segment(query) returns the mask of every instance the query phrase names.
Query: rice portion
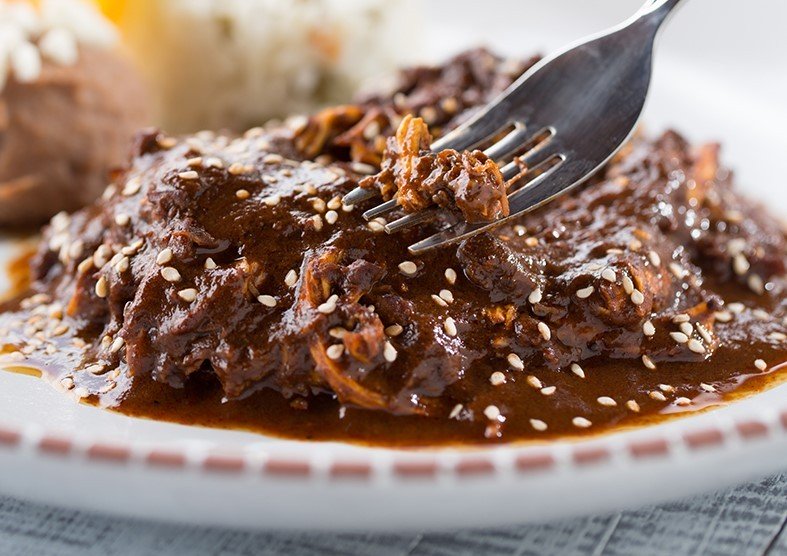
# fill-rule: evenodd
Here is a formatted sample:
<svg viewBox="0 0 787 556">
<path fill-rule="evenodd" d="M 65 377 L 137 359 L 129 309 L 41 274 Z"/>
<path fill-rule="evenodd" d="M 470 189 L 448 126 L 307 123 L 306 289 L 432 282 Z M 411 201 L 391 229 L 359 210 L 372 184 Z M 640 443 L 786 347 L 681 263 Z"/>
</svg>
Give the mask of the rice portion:
<svg viewBox="0 0 787 556">
<path fill-rule="evenodd" d="M 136 0 L 128 2 L 121 24 L 128 42 L 157 94 L 158 122 L 171 132 L 189 132 L 207 128 L 243 129 L 276 117 L 311 111 L 322 105 L 345 102 L 364 79 L 389 72 L 395 66 L 410 60 L 420 34 L 416 24 L 415 0 Z"/>
</svg>

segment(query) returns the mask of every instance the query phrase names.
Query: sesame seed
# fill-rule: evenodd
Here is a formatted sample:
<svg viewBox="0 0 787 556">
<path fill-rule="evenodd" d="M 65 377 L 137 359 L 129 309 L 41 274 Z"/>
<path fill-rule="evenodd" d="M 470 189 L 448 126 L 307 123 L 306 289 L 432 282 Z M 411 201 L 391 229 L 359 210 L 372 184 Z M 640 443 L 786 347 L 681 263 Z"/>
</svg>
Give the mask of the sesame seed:
<svg viewBox="0 0 787 556">
<path fill-rule="evenodd" d="M 384 333 L 391 337 L 395 337 L 400 335 L 404 330 L 402 326 L 398 324 L 394 324 L 385 328 Z"/>
<path fill-rule="evenodd" d="M 490 405 L 485 408 L 483 412 L 486 418 L 490 420 L 496 420 L 500 418 L 501 413 L 498 407 L 494 405 Z"/>
<path fill-rule="evenodd" d="M 456 284 L 455 283 L 457 278 L 457 274 L 455 270 L 451 268 L 447 268 L 444 274 L 447 281 L 450 285 Z"/>
<path fill-rule="evenodd" d="M 507 356 L 507 360 L 510 366 L 516 370 L 522 371 L 525 368 L 522 360 L 516 353 L 511 353 Z"/>
<path fill-rule="evenodd" d="M 529 294 L 528 299 L 529 302 L 534 305 L 540 303 L 543 297 L 542 289 L 536 288 Z"/>
<path fill-rule="evenodd" d="M 92 269 L 94 265 L 93 257 L 89 257 L 83 260 L 78 266 L 77 269 L 79 273 L 84 273 Z"/>
<path fill-rule="evenodd" d="M 432 294 L 431 297 L 435 302 L 438 305 L 442 307 L 446 307 L 449 305 L 448 304 L 444 299 L 439 296 L 435 294 Z"/>
<path fill-rule="evenodd" d="M 648 255 L 650 261 L 652 265 L 656 266 L 660 266 L 661 262 L 660 256 L 659 256 L 657 252 L 651 250 Z"/>
<path fill-rule="evenodd" d="M 690 399 L 686 397 L 680 397 L 676 399 L 675 398 L 674 404 L 680 406 L 687 406 L 691 404 L 692 403 Z"/>
<path fill-rule="evenodd" d="M 418 269 L 416 263 L 409 261 L 404 261 L 399 264 L 398 267 L 401 272 L 406 275 L 409 276 L 415 275 Z"/>
<path fill-rule="evenodd" d="M 248 190 L 244 189 L 240 189 L 236 191 L 236 197 L 239 199 L 244 200 L 249 198 L 251 194 Z"/>
<path fill-rule="evenodd" d="M 178 282 L 181 280 L 181 276 L 178 270 L 172 267 L 164 267 L 161 271 L 161 275 L 166 281 L 173 282 Z"/>
<path fill-rule="evenodd" d="M 702 354 L 706 353 L 706 349 L 702 343 L 698 340 L 693 338 L 688 341 L 688 348 L 693 352 L 697 353 Z"/>
<path fill-rule="evenodd" d="M 449 415 L 449 419 L 453 419 L 457 417 L 463 409 L 463 405 L 461 404 L 456 404 L 451 411 Z"/>
<path fill-rule="evenodd" d="M 707 383 L 702 382 L 704 383 L 700 383 L 700 388 L 706 392 L 711 393 L 716 392 L 716 388 L 713 386 Z"/>
<path fill-rule="evenodd" d="M 628 400 L 625 405 L 626 405 L 627 409 L 628 409 L 633 412 L 636 413 L 640 412 L 640 407 L 638 403 L 634 400 Z"/>
<path fill-rule="evenodd" d="M 187 171 L 186 171 L 178 173 L 178 177 L 181 179 L 186 180 L 195 180 L 199 178 L 199 174 L 195 171 L 191 170 Z"/>
<path fill-rule="evenodd" d="M 576 363 L 572 363 L 570 367 L 571 371 L 577 376 L 581 378 L 585 378 L 585 376 L 586 376 L 584 371 L 580 365 Z"/>
<path fill-rule="evenodd" d="M 774 341 L 779 342 L 787 340 L 787 334 L 782 333 L 782 332 L 775 331 L 770 333 L 769 333 L 767 337 L 768 339 Z"/>
<path fill-rule="evenodd" d="M 629 276 L 624 275 L 622 279 L 622 283 L 624 290 L 628 295 L 632 295 L 635 290 L 633 282 Z"/>
<path fill-rule="evenodd" d="M 315 214 L 309 219 L 312 221 L 315 231 L 321 231 L 323 227 L 323 220 L 321 215 L 319 214 Z"/>
<path fill-rule="evenodd" d="M 123 337 L 116 337 L 111 344 L 108 351 L 113 354 L 118 353 L 123 347 L 125 343 Z"/>
<path fill-rule="evenodd" d="M 666 393 L 674 393 L 675 391 L 675 387 L 671 385 L 667 384 L 659 384 L 658 386 L 660 390 Z"/>
<path fill-rule="evenodd" d="M 197 167 L 201 167 L 203 162 L 203 158 L 201 157 L 192 157 L 194 158 L 189 158 L 186 163 L 187 163 L 187 166 L 195 168 Z"/>
<path fill-rule="evenodd" d="M 601 277 L 605 280 L 609 282 L 613 283 L 616 281 L 617 277 L 616 273 L 612 268 L 606 267 L 601 273 Z"/>
<path fill-rule="evenodd" d="M 325 215 L 325 219 L 328 224 L 332 225 L 336 223 L 338 219 L 338 213 L 334 210 L 329 210 Z"/>
<path fill-rule="evenodd" d="M 127 214 L 120 213 L 122 214 L 117 214 L 114 219 L 115 223 L 120 226 L 126 226 L 130 223 L 131 219 L 131 217 Z"/>
<path fill-rule="evenodd" d="M 676 315 L 672 318 L 672 322 L 677 324 L 681 324 L 690 321 L 690 317 L 689 315 L 685 313 L 681 313 L 681 314 Z"/>
<path fill-rule="evenodd" d="M 529 375 L 526 380 L 528 384 L 532 387 L 536 389 L 540 389 L 544 387 L 541 381 L 537 377 L 533 375 Z"/>
<path fill-rule="evenodd" d="M 714 313 L 714 319 L 722 323 L 726 323 L 731 321 L 733 317 L 729 311 L 718 311 Z"/>
<path fill-rule="evenodd" d="M 217 264 L 215 262 L 212 258 L 209 257 L 205 260 L 204 264 L 204 268 L 208 270 L 211 270 L 217 268 Z"/>
<path fill-rule="evenodd" d="M 670 270 L 670 271 L 676 278 L 681 279 L 685 277 L 687 273 L 678 263 L 672 262 L 668 265 Z"/>
<path fill-rule="evenodd" d="M 336 196 L 329 200 L 327 204 L 327 208 L 331 210 L 336 210 L 340 209 L 342 205 L 341 198 L 340 196 Z"/>
<path fill-rule="evenodd" d="M 228 172 L 233 175 L 241 175 L 249 172 L 251 170 L 246 166 L 237 162 L 230 164 Z"/>
<path fill-rule="evenodd" d="M 529 247 L 536 247 L 538 244 L 538 239 L 534 237 L 529 237 L 525 239 L 525 244 Z"/>
<path fill-rule="evenodd" d="M 739 253 L 733 257 L 732 263 L 735 274 L 741 276 L 746 274 L 750 270 L 750 265 L 748 261 L 744 255 Z"/>
<path fill-rule="evenodd" d="M 95 291 L 96 295 L 100 298 L 106 298 L 109 292 L 109 290 L 106 278 L 102 275 L 98 280 L 95 286 Z"/>
<path fill-rule="evenodd" d="M 652 391 L 648 394 L 651 399 L 653 399 L 657 401 L 666 401 L 666 397 L 665 396 L 662 392 L 658 391 Z"/>
<path fill-rule="evenodd" d="M 284 279 L 285 285 L 291 287 L 295 286 L 298 280 L 298 273 L 293 269 L 289 270 Z"/>
<path fill-rule="evenodd" d="M 630 295 L 631 301 L 636 305 L 640 305 L 644 302 L 645 298 L 643 293 L 636 289 L 634 289 Z"/>
<path fill-rule="evenodd" d="M 755 293 L 760 295 L 764 293 L 764 284 L 762 279 L 759 275 L 753 274 L 748 277 L 747 284 L 751 290 Z"/>
<path fill-rule="evenodd" d="M 453 303 L 454 299 L 453 295 L 451 291 L 446 289 L 444 289 L 439 292 L 439 297 L 448 303 Z"/>
<path fill-rule="evenodd" d="M 655 335 L 656 329 L 655 331 L 655 327 L 653 324 L 650 320 L 646 320 L 643 324 L 643 331 L 644 335 L 648 336 L 652 336 Z"/>
<path fill-rule="evenodd" d="M 549 341 L 551 338 L 551 331 L 548 325 L 543 322 L 539 322 L 537 326 L 539 332 L 545 341 Z"/>
<path fill-rule="evenodd" d="M 760 370 L 762 371 L 766 370 L 767 366 L 766 362 L 764 360 L 760 359 L 756 359 L 754 362 L 755 367 Z"/>
<path fill-rule="evenodd" d="M 127 181 L 121 193 L 125 196 L 131 196 L 139 192 L 141 188 L 142 183 L 140 177 L 133 177 Z"/>
<path fill-rule="evenodd" d="M 125 256 L 121 256 L 117 262 L 114 267 L 118 273 L 122 273 L 128 270 L 130 263 L 130 259 Z"/>
<path fill-rule="evenodd" d="M 494 386 L 498 386 L 504 384 L 506 380 L 505 374 L 499 371 L 494 371 L 491 375 L 489 379 L 490 383 Z"/>
<path fill-rule="evenodd" d="M 612 407 L 617 406 L 617 402 L 613 399 L 610 397 L 606 396 L 602 396 L 597 398 L 597 401 L 600 405 L 608 407 Z"/>
<path fill-rule="evenodd" d="M 336 307 L 336 304 L 338 300 L 338 296 L 334 294 L 328 298 L 328 300 L 317 307 L 318 312 L 325 314 L 329 314 L 335 311 Z"/>
<path fill-rule="evenodd" d="M 340 339 L 344 338 L 348 331 L 345 328 L 341 327 L 334 327 L 330 329 L 329 330 L 329 335 L 334 338 L 339 339 Z"/>
<path fill-rule="evenodd" d="M 281 199 L 280 195 L 273 195 L 263 199 L 262 202 L 267 206 L 275 206 L 279 204 L 281 200 Z"/>
<path fill-rule="evenodd" d="M 258 302 L 267 307 L 274 308 L 277 304 L 276 298 L 270 295 L 259 295 L 257 298 Z"/>
<path fill-rule="evenodd" d="M 340 359 L 344 351 L 344 344 L 335 344 L 330 346 L 326 350 L 326 354 L 328 358 L 332 360 L 336 360 Z"/>
<path fill-rule="evenodd" d="M 385 360 L 390 363 L 395 361 L 397 359 L 398 353 L 394 346 L 390 342 L 386 341 L 384 345 L 383 354 Z"/>
<path fill-rule="evenodd" d="M 729 303 L 727 306 L 728 310 L 735 314 L 738 314 L 742 312 L 745 308 L 744 304 L 737 302 L 733 302 L 735 303 Z"/>
<path fill-rule="evenodd" d="M 591 421 L 583 417 L 575 417 L 572 419 L 572 423 L 575 427 L 582 428 L 588 428 L 592 425 Z"/>
<path fill-rule="evenodd" d="M 760 320 L 767 321 L 771 319 L 771 315 L 766 311 L 762 309 L 758 308 L 752 311 L 753 316 Z"/>
<path fill-rule="evenodd" d="M 645 367 L 651 370 L 652 370 L 656 369 L 656 365 L 648 355 L 643 355 L 641 359 Z"/>
<path fill-rule="evenodd" d="M 458 333 L 456 325 L 454 319 L 451 317 L 447 317 L 444 322 L 443 326 L 445 331 L 448 336 L 455 337 Z"/>
<path fill-rule="evenodd" d="M 688 336 L 692 335 L 694 331 L 694 329 L 693 325 L 689 322 L 682 322 L 679 326 L 680 331 L 687 335 Z"/>
<path fill-rule="evenodd" d="M 183 289 L 178 292 L 178 296 L 185 301 L 190 302 L 195 301 L 198 294 L 197 290 L 193 288 L 189 288 L 187 289 Z"/>
<path fill-rule="evenodd" d="M 372 231 L 376 233 L 381 232 L 384 230 L 384 224 L 381 223 L 375 220 L 374 220 L 367 223 L 367 227 Z"/>
<path fill-rule="evenodd" d="M 530 419 L 529 421 L 532 428 L 537 431 L 542 432 L 548 429 L 547 425 L 544 421 L 537 419 Z"/>
<path fill-rule="evenodd" d="M 681 344 L 687 343 L 689 339 L 687 335 L 681 332 L 670 332 L 670 336 L 676 343 Z"/>
<path fill-rule="evenodd" d="M 589 297 L 594 291 L 594 285 L 593 287 L 592 285 L 578 290 L 577 289 L 576 296 L 581 299 L 585 299 Z"/>
<path fill-rule="evenodd" d="M 550 387 L 545 387 L 540 390 L 541 395 L 550 396 L 554 394 L 556 390 L 556 386 L 548 386 Z"/>
</svg>

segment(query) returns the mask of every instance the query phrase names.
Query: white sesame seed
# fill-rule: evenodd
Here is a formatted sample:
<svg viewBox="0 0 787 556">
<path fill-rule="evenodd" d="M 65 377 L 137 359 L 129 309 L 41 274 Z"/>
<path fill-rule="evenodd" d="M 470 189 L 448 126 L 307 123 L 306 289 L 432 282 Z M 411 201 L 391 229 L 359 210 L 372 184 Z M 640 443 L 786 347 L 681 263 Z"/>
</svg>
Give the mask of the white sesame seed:
<svg viewBox="0 0 787 556">
<path fill-rule="evenodd" d="M 178 292 L 178 296 L 185 301 L 190 302 L 195 301 L 198 294 L 197 290 L 193 288 L 189 288 L 187 289 L 183 289 Z"/>
<path fill-rule="evenodd" d="M 498 386 L 504 384 L 506 380 L 505 374 L 499 371 L 494 371 L 491 375 L 489 379 L 490 383 L 494 386 Z"/>
<path fill-rule="evenodd" d="M 771 314 L 766 311 L 762 309 L 758 308 L 752 311 L 753 316 L 760 320 L 767 321 L 771 319 Z"/>
<path fill-rule="evenodd" d="M 173 282 L 178 282 L 181 280 L 181 276 L 178 270 L 173 267 L 164 267 L 161 271 L 161 275 L 166 281 Z"/>
<path fill-rule="evenodd" d="M 607 267 L 601 273 L 601 277 L 605 280 L 612 283 L 616 281 L 617 277 L 616 273 L 613 268 Z"/>
<path fill-rule="evenodd" d="M 130 263 L 130 259 L 126 256 L 121 256 L 114 266 L 115 270 L 119 273 L 125 272 L 129 269 Z"/>
<path fill-rule="evenodd" d="M 114 219 L 116 224 L 120 226 L 126 226 L 130 223 L 131 219 L 131 217 L 127 214 L 120 213 L 122 214 L 117 214 Z"/>
<path fill-rule="evenodd" d="M 775 331 L 768 334 L 768 339 L 773 341 L 780 342 L 787 340 L 787 334 L 782 333 L 782 332 Z"/>
<path fill-rule="evenodd" d="M 447 268 L 444 274 L 447 281 L 450 285 L 456 284 L 455 283 L 457 278 L 457 274 L 455 270 L 451 268 Z"/>
<path fill-rule="evenodd" d="M 529 375 L 526 380 L 528 384 L 532 387 L 536 389 L 540 389 L 544 387 L 541 381 L 537 377 L 533 375 Z"/>
<path fill-rule="evenodd" d="M 636 413 L 640 412 L 640 407 L 638 403 L 634 400 L 628 400 L 625 405 L 626 405 L 627 409 L 628 409 L 633 412 Z"/>
<path fill-rule="evenodd" d="M 688 336 L 692 335 L 694 331 L 694 329 L 693 325 L 689 322 L 682 322 L 679 326 L 680 331 L 687 335 Z"/>
<path fill-rule="evenodd" d="M 404 330 L 402 326 L 398 324 L 394 324 L 385 328 L 384 332 L 391 337 L 395 337 L 400 335 Z"/>
<path fill-rule="evenodd" d="M 384 231 L 384 224 L 381 223 L 375 220 L 374 220 L 367 223 L 367 227 L 373 232 L 378 233 Z"/>
<path fill-rule="evenodd" d="M 592 422 L 589 420 L 583 417 L 575 417 L 572 419 L 572 423 L 575 427 L 582 428 L 588 428 L 592 426 Z"/>
<path fill-rule="evenodd" d="M 208 270 L 211 270 L 217 268 L 217 264 L 215 262 L 212 258 L 209 257 L 205 260 L 204 264 L 204 268 Z"/>
<path fill-rule="evenodd" d="M 516 370 L 522 371 L 525 368 L 522 360 L 516 353 L 511 353 L 507 356 L 507 360 L 510 366 Z"/>
<path fill-rule="evenodd" d="M 585 299 L 589 297 L 594 291 L 594 286 L 590 285 L 590 286 L 577 290 L 576 295 L 577 297 L 581 299 Z"/>
<path fill-rule="evenodd" d="M 750 270 L 750 265 L 748 261 L 744 255 L 739 253 L 733 257 L 732 263 L 735 274 L 741 276 L 746 274 Z"/>
<path fill-rule="evenodd" d="M 189 158 L 187 161 L 187 166 L 195 168 L 201 167 L 203 162 L 203 158 L 201 157 L 192 157 L 194 158 Z"/>
<path fill-rule="evenodd" d="M 681 332 L 670 332 L 670 336 L 676 343 L 681 344 L 687 343 L 689 339 L 687 335 Z"/>
<path fill-rule="evenodd" d="M 693 352 L 700 354 L 706 353 L 706 349 L 702 343 L 698 340 L 693 338 L 688 341 L 688 348 Z"/>
<path fill-rule="evenodd" d="M 334 338 L 339 339 L 340 339 L 344 338 L 348 331 L 345 328 L 341 327 L 334 327 L 330 329 L 329 330 L 329 335 Z"/>
<path fill-rule="evenodd" d="M 383 354 L 385 360 L 390 363 L 395 361 L 397 359 L 398 353 L 394 346 L 390 342 L 386 341 L 384 345 Z"/>
<path fill-rule="evenodd" d="M 633 282 L 629 276 L 628 275 L 624 275 L 622 279 L 622 284 L 625 292 L 629 295 L 633 294 L 634 290 L 634 286 Z"/>
<path fill-rule="evenodd" d="M 488 420 L 496 420 L 500 418 L 501 413 L 498 407 L 494 405 L 490 405 L 485 408 L 483 413 Z"/>
<path fill-rule="evenodd" d="M 649 392 L 649 397 L 655 400 L 660 401 L 666 401 L 666 397 L 665 396 L 662 392 L 658 391 L 653 391 Z"/>
<path fill-rule="evenodd" d="M 457 417 L 463 409 L 463 405 L 461 404 L 456 404 L 451 411 L 449 415 L 449 419 L 453 419 Z"/>
<path fill-rule="evenodd" d="M 537 419 L 530 419 L 529 421 L 532 428 L 537 431 L 541 432 L 546 431 L 548 427 L 546 423 L 544 421 Z"/>
<path fill-rule="evenodd" d="M 675 398 L 674 404 L 680 406 L 687 406 L 691 404 L 692 403 L 690 399 L 686 397 L 680 397 L 676 399 Z"/>
<path fill-rule="evenodd" d="M 675 387 L 671 385 L 667 384 L 659 384 L 658 386 L 660 390 L 666 393 L 674 393 L 675 391 Z"/>
<path fill-rule="evenodd" d="M 411 276 L 416 274 L 418 270 L 416 263 L 409 261 L 402 261 L 398 266 L 399 270 L 404 274 L 408 276 Z"/>
<path fill-rule="evenodd" d="M 321 215 L 319 214 L 314 214 L 310 219 L 313 224 L 315 231 L 321 231 L 323 227 L 323 220 Z"/>
<path fill-rule="evenodd" d="M 326 350 L 326 354 L 328 358 L 332 360 L 336 360 L 340 359 L 344 351 L 344 344 L 335 344 L 330 346 Z"/>
<path fill-rule="evenodd" d="M 251 194 L 248 190 L 244 189 L 240 189 L 236 191 L 236 196 L 238 199 L 245 200 L 249 198 Z"/>
<path fill-rule="evenodd" d="M 540 303 L 543 297 L 542 289 L 536 288 L 529 294 L 528 299 L 529 302 L 534 305 Z"/>
<path fill-rule="evenodd" d="M 585 376 L 586 376 L 584 371 L 580 365 L 576 363 L 572 363 L 570 367 L 571 371 L 577 376 L 581 378 L 585 378 Z"/>
<path fill-rule="evenodd" d="M 764 360 L 760 359 L 756 359 L 754 362 L 755 367 L 760 370 L 762 371 L 766 370 L 767 366 L 766 362 Z"/>
<path fill-rule="evenodd" d="M 656 365 L 648 355 L 643 355 L 641 359 L 645 367 L 651 370 L 655 370 L 656 369 Z"/>
<path fill-rule="evenodd" d="M 166 248 L 159 252 L 156 259 L 156 263 L 159 265 L 164 265 L 170 262 L 173 258 L 173 253 L 170 248 Z"/>
<path fill-rule="evenodd" d="M 334 294 L 327 299 L 324 303 L 320 304 L 317 308 L 318 312 L 325 314 L 329 314 L 335 311 L 336 307 L 336 304 L 338 300 L 338 295 Z"/>
<path fill-rule="evenodd" d="M 644 299 L 644 294 L 637 289 L 634 289 L 630 295 L 631 301 L 636 305 L 640 305 L 644 303 L 645 297 Z"/>
<path fill-rule="evenodd" d="M 109 290 L 106 278 L 102 275 L 98 280 L 95 286 L 95 291 L 96 295 L 100 298 L 106 298 L 109 292 Z"/>
<path fill-rule="evenodd" d="M 709 393 L 711 393 L 716 392 L 716 388 L 712 385 L 704 382 L 699 385 L 701 389 Z"/>
<path fill-rule="evenodd" d="M 85 273 L 92 269 L 94 265 L 93 257 L 89 257 L 80 262 L 77 268 L 79 273 Z"/>
<path fill-rule="evenodd" d="M 127 181 L 121 193 L 126 196 L 131 196 L 135 194 L 140 191 L 142 183 L 140 177 L 133 177 Z"/>
<path fill-rule="evenodd" d="M 551 338 L 551 331 L 548 325 L 543 322 L 539 322 L 537 326 L 539 332 L 544 340 L 549 341 Z"/>
<path fill-rule="evenodd" d="M 612 398 L 607 396 L 602 396 L 597 398 L 597 401 L 600 405 L 608 407 L 612 407 L 617 406 L 617 402 Z"/>
<path fill-rule="evenodd" d="M 652 336 L 655 335 L 656 329 L 655 331 L 655 327 L 653 324 L 650 320 L 646 320 L 643 324 L 643 331 L 644 335 L 648 336 Z"/>
<path fill-rule="evenodd" d="M 291 287 L 295 286 L 298 280 L 298 273 L 293 269 L 289 270 L 284 279 L 285 285 Z"/>
<path fill-rule="evenodd" d="M 735 314 L 738 314 L 742 312 L 745 308 L 745 306 L 741 303 L 738 302 L 728 303 L 727 308 L 728 310 Z"/>
<path fill-rule="evenodd" d="M 749 286 L 750 290 L 757 294 L 762 295 L 764 292 L 764 284 L 762 279 L 758 274 L 753 274 L 748 277 L 747 282 L 748 287 Z"/>
<path fill-rule="evenodd" d="M 650 261 L 652 265 L 656 266 L 660 266 L 661 262 L 661 261 L 660 257 L 657 252 L 651 250 L 648 256 Z"/>
<path fill-rule="evenodd" d="M 178 173 L 178 177 L 181 179 L 186 180 L 195 180 L 199 178 L 199 174 L 196 171 L 192 170 L 188 170 L 190 171 L 186 171 Z"/>
<path fill-rule="evenodd" d="M 439 297 L 448 303 L 453 303 L 454 299 L 453 295 L 451 291 L 446 289 L 442 289 L 439 293 Z"/>
<path fill-rule="evenodd" d="M 281 199 L 280 195 L 273 195 L 263 199 L 262 201 L 266 206 L 270 206 L 270 207 L 278 205 L 280 203 Z"/>
<path fill-rule="evenodd" d="M 671 272 L 677 279 L 683 279 L 687 273 L 678 263 L 672 262 L 668 265 Z"/>
<path fill-rule="evenodd" d="M 448 304 L 444 299 L 439 296 L 435 294 L 432 294 L 431 297 L 435 302 L 438 305 L 442 307 L 446 307 L 449 305 Z"/>
<path fill-rule="evenodd" d="M 325 215 L 325 220 L 328 224 L 332 225 L 336 223 L 338 219 L 338 213 L 334 210 L 329 210 Z"/>
<path fill-rule="evenodd" d="M 547 387 L 541 388 L 540 391 L 541 394 L 546 396 L 550 396 L 554 394 L 556 390 L 556 386 L 549 386 Z"/>
<path fill-rule="evenodd" d="M 448 336 L 455 337 L 458 333 L 456 325 L 454 319 L 451 317 L 447 317 L 444 322 L 443 326 L 445 331 Z"/>
<path fill-rule="evenodd" d="M 263 305 L 271 308 L 276 306 L 277 302 L 276 298 L 270 295 L 265 294 L 257 296 L 257 300 Z"/>
<path fill-rule="evenodd" d="M 110 346 L 108 351 L 113 354 L 118 353 L 123 347 L 125 343 L 123 338 L 118 336 L 113 341 Z"/>
<path fill-rule="evenodd" d="M 715 320 L 724 323 L 730 322 L 733 318 L 732 314 L 728 311 L 718 311 L 714 313 Z"/>
</svg>

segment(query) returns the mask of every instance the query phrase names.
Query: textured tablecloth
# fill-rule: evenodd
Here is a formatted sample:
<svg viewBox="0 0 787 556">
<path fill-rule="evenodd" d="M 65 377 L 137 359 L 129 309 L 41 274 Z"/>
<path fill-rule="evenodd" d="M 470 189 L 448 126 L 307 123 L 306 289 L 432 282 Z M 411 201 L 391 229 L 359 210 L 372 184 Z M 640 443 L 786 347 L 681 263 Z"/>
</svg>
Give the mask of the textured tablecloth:
<svg viewBox="0 0 787 556">
<path fill-rule="evenodd" d="M 325 554 L 390 556 L 409 555 L 586 555 L 647 555 L 712 554 L 742 556 L 787 554 L 787 477 L 787 473 L 715 494 L 633 511 L 561 521 L 542 525 L 530 525 L 489 530 L 445 533 L 387 534 L 256 533 L 135 521 L 52 508 L 0 496 L 0 556 L 116 556 L 120 555 L 213 556 L 247 556 L 283 554 L 294 556 Z"/>
</svg>

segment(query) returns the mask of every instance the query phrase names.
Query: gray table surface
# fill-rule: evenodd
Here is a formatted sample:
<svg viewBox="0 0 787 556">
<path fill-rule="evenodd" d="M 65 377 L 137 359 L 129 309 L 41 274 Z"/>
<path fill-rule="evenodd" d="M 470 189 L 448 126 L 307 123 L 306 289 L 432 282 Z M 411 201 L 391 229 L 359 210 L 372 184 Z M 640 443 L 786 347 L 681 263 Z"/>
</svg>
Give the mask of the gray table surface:
<svg viewBox="0 0 787 556">
<path fill-rule="evenodd" d="M 340 534 L 247 532 L 136 521 L 53 508 L 0 496 L 0 556 L 99 556 L 141 555 L 248 556 L 285 554 L 293 556 L 324 554 L 392 556 L 407 555 L 583 555 L 662 555 L 697 554 L 745 556 L 787 554 L 787 473 L 714 494 L 632 511 L 560 521 L 542 525 L 528 525 L 480 531 L 408 534 Z"/>
</svg>

